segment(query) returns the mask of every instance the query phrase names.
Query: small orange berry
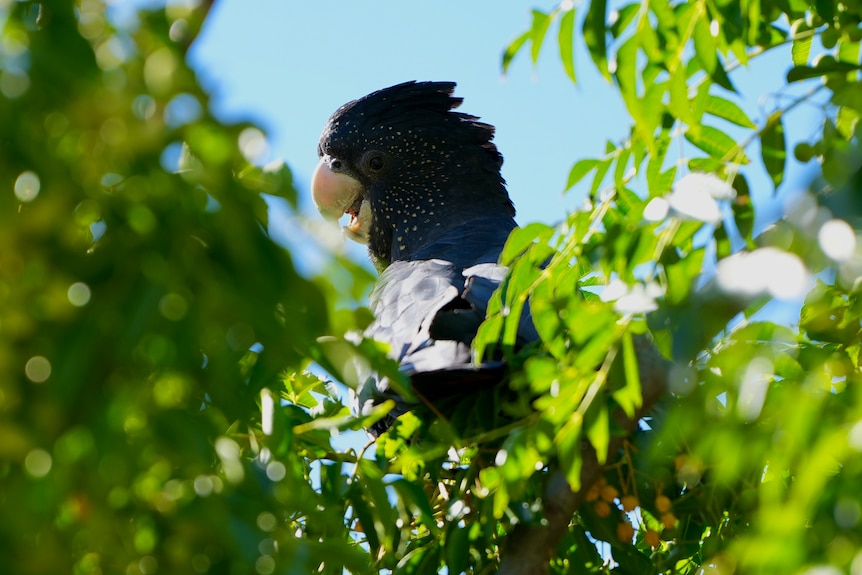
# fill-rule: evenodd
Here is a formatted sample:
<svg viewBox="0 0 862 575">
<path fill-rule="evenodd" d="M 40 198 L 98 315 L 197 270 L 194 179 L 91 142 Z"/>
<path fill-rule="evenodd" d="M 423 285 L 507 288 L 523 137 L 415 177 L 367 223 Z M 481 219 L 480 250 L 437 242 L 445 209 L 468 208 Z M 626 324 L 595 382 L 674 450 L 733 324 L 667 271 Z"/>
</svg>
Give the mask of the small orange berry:
<svg viewBox="0 0 862 575">
<path fill-rule="evenodd" d="M 644 541 L 653 548 L 659 547 L 661 540 L 659 533 L 656 531 L 649 529 L 644 535 Z"/>
<path fill-rule="evenodd" d="M 599 517 L 605 518 L 609 516 L 611 512 L 610 505 L 606 502 L 602 500 L 597 500 L 594 505 L 594 509 L 596 513 Z"/>
<path fill-rule="evenodd" d="M 669 511 L 671 507 L 671 502 L 669 498 L 663 495 L 656 496 L 655 505 L 656 509 L 661 513 L 665 513 Z"/>
<path fill-rule="evenodd" d="M 666 529 L 674 529 L 677 519 L 672 512 L 662 513 L 661 520 L 662 523 Z"/>
<path fill-rule="evenodd" d="M 597 484 L 590 487 L 587 491 L 585 495 L 585 501 L 590 502 L 597 500 L 599 497 L 600 492 L 600 488 Z"/>
<path fill-rule="evenodd" d="M 629 522 L 625 521 L 618 524 L 616 530 L 617 537 L 620 542 L 627 543 L 631 543 L 634 536 L 634 528 Z"/>
<path fill-rule="evenodd" d="M 616 499 L 619 494 L 618 490 L 614 486 L 606 485 L 601 488 L 600 495 L 603 500 L 609 503 L 611 503 Z"/>
<path fill-rule="evenodd" d="M 621 503 L 624 511 L 629 512 L 633 511 L 637 507 L 639 506 L 639 501 L 637 497 L 633 495 L 627 495 L 621 498 Z"/>
</svg>

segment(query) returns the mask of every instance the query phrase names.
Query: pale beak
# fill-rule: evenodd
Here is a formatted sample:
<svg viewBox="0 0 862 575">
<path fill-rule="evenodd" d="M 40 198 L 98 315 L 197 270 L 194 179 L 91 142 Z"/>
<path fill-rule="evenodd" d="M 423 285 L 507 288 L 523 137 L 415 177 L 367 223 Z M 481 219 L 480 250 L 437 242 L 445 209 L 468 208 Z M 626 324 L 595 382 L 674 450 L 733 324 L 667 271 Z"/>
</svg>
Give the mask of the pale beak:
<svg viewBox="0 0 862 575">
<path fill-rule="evenodd" d="M 331 220 L 338 220 L 343 214 L 349 214 L 350 218 L 348 225 L 344 229 L 346 235 L 351 239 L 360 243 L 367 243 L 368 235 L 371 225 L 371 216 L 370 203 L 363 196 L 363 190 L 360 182 L 346 173 L 334 171 L 331 166 L 331 158 L 323 155 L 314 172 L 311 180 L 312 198 L 317 208 L 324 217 Z"/>
</svg>

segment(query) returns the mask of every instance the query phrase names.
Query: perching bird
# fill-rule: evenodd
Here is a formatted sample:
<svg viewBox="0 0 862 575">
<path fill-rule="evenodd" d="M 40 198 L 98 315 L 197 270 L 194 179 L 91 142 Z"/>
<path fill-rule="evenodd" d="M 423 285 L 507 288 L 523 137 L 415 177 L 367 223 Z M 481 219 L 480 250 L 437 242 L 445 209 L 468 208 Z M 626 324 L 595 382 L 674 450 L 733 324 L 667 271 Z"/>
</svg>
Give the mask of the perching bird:
<svg viewBox="0 0 862 575">
<path fill-rule="evenodd" d="M 486 313 L 489 298 L 508 270 L 496 263 L 510 232 L 516 227 L 514 209 L 500 172 L 503 159 L 493 142 L 494 128 L 470 115 L 454 111 L 463 100 L 452 96 L 454 82 L 408 82 L 380 90 L 340 107 L 330 118 L 320 138 L 318 150 L 320 160 L 312 178 L 313 199 L 323 215 L 333 219 L 350 214 L 345 231 L 350 238 L 368 245 L 369 256 L 381 274 L 372 293 L 370 306 L 375 318 L 363 335 L 390 344 L 390 353 L 419 395 L 427 401 L 503 380 L 505 369 L 503 361 L 473 362 L 470 345 Z M 391 390 L 389 380 L 373 374 L 356 389 L 356 410 L 362 415 L 386 399 L 394 399 L 397 407 L 368 431 L 377 436 L 411 406 Z M 521 322 L 518 339 L 523 343 L 538 337 L 527 311 Z"/>
</svg>

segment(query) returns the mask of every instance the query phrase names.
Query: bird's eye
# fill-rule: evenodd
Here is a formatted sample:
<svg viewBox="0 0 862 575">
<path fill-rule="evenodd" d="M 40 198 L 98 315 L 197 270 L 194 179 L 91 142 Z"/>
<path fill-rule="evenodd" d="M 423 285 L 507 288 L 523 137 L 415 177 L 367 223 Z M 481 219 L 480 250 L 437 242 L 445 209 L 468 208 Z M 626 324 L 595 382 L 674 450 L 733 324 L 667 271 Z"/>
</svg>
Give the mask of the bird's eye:
<svg viewBox="0 0 862 575">
<path fill-rule="evenodd" d="M 377 171 L 381 170 L 384 166 L 384 161 L 382 157 L 378 156 L 374 156 L 369 159 L 369 167 L 373 170 Z"/>
<path fill-rule="evenodd" d="M 332 170 L 339 170 L 342 168 L 342 164 L 341 160 L 335 159 L 334 158 L 331 162 L 330 167 Z"/>
<path fill-rule="evenodd" d="M 388 159 L 385 154 L 377 151 L 372 151 L 365 154 L 362 159 L 362 163 L 368 172 L 375 174 L 379 173 L 387 167 L 388 163 Z"/>
</svg>

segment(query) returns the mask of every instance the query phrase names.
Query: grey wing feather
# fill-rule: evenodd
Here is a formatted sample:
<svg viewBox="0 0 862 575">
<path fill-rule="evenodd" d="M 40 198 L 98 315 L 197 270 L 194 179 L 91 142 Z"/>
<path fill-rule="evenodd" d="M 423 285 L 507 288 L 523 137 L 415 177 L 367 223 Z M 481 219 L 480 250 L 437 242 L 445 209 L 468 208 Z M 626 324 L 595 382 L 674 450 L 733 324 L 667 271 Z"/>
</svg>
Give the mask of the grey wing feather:
<svg viewBox="0 0 862 575">
<path fill-rule="evenodd" d="M 508 274 L 508 268 L 494 263 L 502 245 L 498 243 L 471 250 L 471 265 L 458 258 L 453 262 L 441 259 L 428 259 L 394 262 L 383 271 L 371 295 L 371 308 L 375 319 L 364 333 L 365 337 L 388 343 L 390 347 L 389 356 L 398 362 L 401 370 L 411 381 L 413 387 L 428 399 L 465 387 L 496 382 L 502 378 L 505 366 L 503 361 L 488 361 L 478 364 L 473 362 L 471 344 L 478 328 L 485 317 L 491 295 Z M 396 406 L 385 419 L 374 425 L 369 431 L 374 435 L 384 432 L 396 417 L 413 407 L 392 390 L 388 380 L 370 372 L 355 391 L 354 406 L 358 413 L 367 414 L 376 405 L 388 399 L 395 400 Z M 526 305 L 519 322 L 518 345 L 539 339 Z M 479 233 L 490 233 L 478 227 Z"/>
</svg>

